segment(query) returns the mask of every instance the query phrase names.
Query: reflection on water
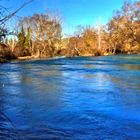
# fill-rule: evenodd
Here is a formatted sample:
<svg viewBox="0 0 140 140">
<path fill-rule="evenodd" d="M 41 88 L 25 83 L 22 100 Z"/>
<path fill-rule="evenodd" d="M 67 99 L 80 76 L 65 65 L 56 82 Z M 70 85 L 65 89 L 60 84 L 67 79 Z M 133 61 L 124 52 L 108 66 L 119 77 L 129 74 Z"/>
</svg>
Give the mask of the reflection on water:
<svg viewBox="0 0 140 140">
<path fill-rule="evenodd" d="M 125 64 L 121 65 L 121 66 L 129 70 L 140 70 L 140 65 L 127 64 Z"/>
<path fill-rule="evenodd" d="M 140 55 L 127 55 L 125 56 L 90 57 L 56 59 L 50 60 L 41 60 L 22 62 L 13 62 L 6 64 L 0 65 L 0 139 L 5 139 L 9 138 L 14 139 L 79 139 L 134 139 L 140 139 L 140 60 Z M 2 115 L 3 113 L 7 116 Z"/>
</svg>

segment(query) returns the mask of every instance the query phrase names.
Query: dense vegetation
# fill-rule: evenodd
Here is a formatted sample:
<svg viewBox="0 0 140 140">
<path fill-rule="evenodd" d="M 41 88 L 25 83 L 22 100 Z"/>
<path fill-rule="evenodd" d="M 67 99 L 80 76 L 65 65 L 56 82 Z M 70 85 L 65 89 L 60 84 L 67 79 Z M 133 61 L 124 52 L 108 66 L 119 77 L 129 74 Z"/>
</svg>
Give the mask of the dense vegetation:
<svg viewBox="0 0 140 140">
<path fill-rule="evenodd" d="M 74 36 L 66 37 L 62 37 L 62 30 L 61 21 L 58 16 L 53 16 L 49 13 L 45 14 L 35 14 L 29 17 L 25 17 L 19 20 L 18 21 L 18 27 L 16 33 L 16 37 L 9 39 L 7 35 L 8 35 L 8 29 L 4 26 L 6 21 L 2 21 L 3 17 L 3 9 L 1 6 L 0 13 L 0 43 L 1 41 L 0 50 L 0 57 L 2 62 L 4 58 L 8 59 L 19 58 L 24 56 L 28 56 L 27 58 L 36 58 L 60 56 L 65 56 L 69 57 L 76 56 L 94 56 L 101 55 L 124 54 L 136 54 L 140 53 L 140 2 L 136 1 L 132 2 L 125 1 L 124 4 L 120 10 L 115 11 L 112 17 L 107 25 L 101 26 L 98 29 L 94 27 L 88 26 L 83 27 L 79 26 Z"/>
</svg>

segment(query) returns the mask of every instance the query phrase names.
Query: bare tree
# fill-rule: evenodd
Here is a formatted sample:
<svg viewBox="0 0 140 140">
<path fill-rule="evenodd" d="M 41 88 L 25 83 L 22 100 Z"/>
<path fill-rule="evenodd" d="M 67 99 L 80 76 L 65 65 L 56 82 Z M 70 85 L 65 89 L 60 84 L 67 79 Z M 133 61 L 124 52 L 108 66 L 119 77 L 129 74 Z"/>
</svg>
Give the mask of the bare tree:
<svg viewBox="0 0 140 140">
<path fill-rule="evenodd" d="M 31 31 L 32 48 L 31 52 L 33 53 L 31 54 L 35 54 L 41 57 L 53 56 L 58 50 L 61 43 L 61 25 L 60 21 L 55 18 L 53 18 L 48 14 L 34 14 L 33 16 L 29 17 L 25 17 L 23 20 L 19 21 L 19 27 L 22 26 L 23 26 L 25 30 L 30 27 Z"/>
</svg>

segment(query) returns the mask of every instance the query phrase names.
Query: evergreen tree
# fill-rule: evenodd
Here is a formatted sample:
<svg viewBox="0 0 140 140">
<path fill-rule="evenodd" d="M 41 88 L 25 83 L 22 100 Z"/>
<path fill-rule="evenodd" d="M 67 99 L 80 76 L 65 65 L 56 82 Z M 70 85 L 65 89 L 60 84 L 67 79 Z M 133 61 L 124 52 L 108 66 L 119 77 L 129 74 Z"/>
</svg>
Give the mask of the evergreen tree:
<svg viewBox="0 0 140 140">
<path fill-rule="evenodd" d="M 29 47 L 30 46 L 31 38 L 31 28 L 29 26 L 27 29 L 27 36 L 26 34 L 25 40 L 24 47 Z"/>
<path fill-rule="evenodd" d="M 26 37 L 25 36 L 25 32 L 23 27 L 22 25 L 20 33 L 18 35 L 18 43 L 21 47 L 25 47 L 25 41 Z"/>
</svg>

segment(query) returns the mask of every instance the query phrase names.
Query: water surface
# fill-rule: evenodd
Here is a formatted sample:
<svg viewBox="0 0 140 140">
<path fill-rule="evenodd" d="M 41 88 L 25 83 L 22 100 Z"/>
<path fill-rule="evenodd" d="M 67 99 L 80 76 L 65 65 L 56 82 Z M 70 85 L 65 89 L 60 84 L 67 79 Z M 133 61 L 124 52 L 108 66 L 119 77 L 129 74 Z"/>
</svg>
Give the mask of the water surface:
<svg viewBox="0 0 140 140">
<path fill-rule="evenodd" d="M 49 139 L 88 140 L 95 140 L 113 139 L 120 140 L 129 139 L 140 140 L 140 55 L 126 55 L 124 56 L 89 57 L 66 58 L 47 60 L 40 60 L 20 62 L 13 62 L 0 65 L 0 139 L 26 139 L 24 140 L 33 139 Z"/>
</svg>

